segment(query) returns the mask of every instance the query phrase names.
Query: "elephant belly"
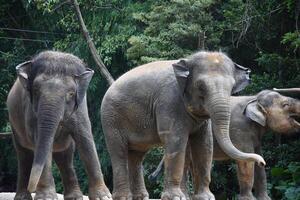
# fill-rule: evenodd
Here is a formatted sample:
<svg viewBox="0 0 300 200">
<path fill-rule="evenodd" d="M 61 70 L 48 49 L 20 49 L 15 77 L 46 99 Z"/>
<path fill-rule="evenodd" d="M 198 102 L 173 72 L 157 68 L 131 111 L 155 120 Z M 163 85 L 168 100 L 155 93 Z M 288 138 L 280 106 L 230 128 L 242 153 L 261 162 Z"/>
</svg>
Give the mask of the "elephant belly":
<svg viewBox="0 0 300 200">
<path fill-rule="evenodd" d="M 65 150 L 69 147 L 73 140 L 71 136 L 69 134 L 65 133 L 60 133 L 58 137 L 55 137 L 53 144 L 53 152 L 60 152 Z"/>
<path fill-rule="evenodd" d="M 129 139 L 129 148 L 130 150 L 143 151 L 143 152 L 148 151 L 151 147 L 160 145 L 161 143 L 160 139 L 156 131 L 152 129 L 146 129 L 142 130 L 139 130 L 134 132 L 130 132 Z"/>
<path fill-rule="evenodd" d="M 33 138 L 35 133 L 33 135 L 33 131 L 27 131 L 21 132 L 25 134 L 21 134 L 16 130 L 15 136 L 14 136 L 16 140 L 20 143 L 21 146 L 27 149 L 34 151 L 35 147 L 35 143 Z M 71 143 L 73 140 L 71 136 L 67 134 L 60 134 L 62 135 L 57 134 L 60 136 L 56 137 L 55 138 L 53 144 L 53 152 L 59 152 L 63 151 L 68 148 Z"/>
</svg>

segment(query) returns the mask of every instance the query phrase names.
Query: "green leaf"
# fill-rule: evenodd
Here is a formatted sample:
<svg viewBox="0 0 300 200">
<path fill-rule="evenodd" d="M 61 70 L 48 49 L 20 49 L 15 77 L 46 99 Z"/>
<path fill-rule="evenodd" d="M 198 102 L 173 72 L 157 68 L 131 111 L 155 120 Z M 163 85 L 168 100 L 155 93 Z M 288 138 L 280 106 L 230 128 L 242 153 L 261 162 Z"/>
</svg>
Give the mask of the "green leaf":
<svg viewBox="0 0 300 200">
<path fill-rule="evenodd" d="M 271 172 L 272 176 L 280 176 L 284 174 L 284 168 L 279 167 L 275 167 L 271 169 Z"/>
</svg>

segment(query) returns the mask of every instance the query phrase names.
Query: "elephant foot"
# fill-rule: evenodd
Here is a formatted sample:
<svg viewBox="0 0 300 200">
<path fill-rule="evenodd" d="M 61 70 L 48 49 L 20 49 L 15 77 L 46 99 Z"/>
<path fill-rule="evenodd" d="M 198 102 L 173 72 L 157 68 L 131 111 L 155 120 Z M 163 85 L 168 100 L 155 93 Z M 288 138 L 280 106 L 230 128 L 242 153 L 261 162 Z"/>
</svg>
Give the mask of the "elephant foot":
<svg viewBox="0 0 300 200">
<path fill-rule="evenodd" d="M 191 200 L 189 193 L 185 191 L 183 191 L 183 192 L 185 196 L 186 200 Z"/>
<path fill-rule="evenodd" d="M 64 200 L 83 200 L 83 195 L 81 191 L 76 190 L 76 191 L 69 192 L 64 194 Z"/>
<path fill-rule="evenodd" d="M 132 195 L 132 199 L 135 200 L 149 200 L 149 195 L 147 191 L 138 191 L 140 192 L 136 192 Z"/>
<path fill-rule="evenodd" d="M 271 200 L 271 199 L 266 192 L 265 194 L 257 195 L 256 198 L 258 200 Z"/>
<path fill-rule="evenodd" d="M 192 198 L 192 200 L 215 200 L 215 197 L 214 196 L 209 189 L 206 191 L 205 191 L 195 194 Z"/>
<path fill-rule="evenodd" d="M 182 189 L 176 188 L 172 188 L 174 189 L 168 189 L 163 192 L 161 198 L 163 200 L 186 200 L 186 198 L 184 194 L 181 190 Z"/>
<path fill-rule="evenodd" d="M 35 200 L 58 200 L 58 197 L 55 191 L 37 191 L 35 196 L 34 199 Z"/>
<path fill-rule="evenodd" d="M 32 196 L 31 195 L 28 191 L 23 191 L 25 192 L 17 192 L 14 198 L 14 200 L 32 200 Z"/>
<path fill-rule="evenodd" d="M 112 199 L 115 200 L 132 200 L 133 198 L 131 192 L 114 192 L 112 196 Z"/>
<path fill-rule="evenodd" d="M 238 198 L 236 199 L 241 200 L 256 200 L 256 199 L 252 194 L 251 192 L 250 194 L 244 195 L 238 195 Z"/>
<path fill-rule="evenodd" d="M 184 193 L 186 200 L 190 200 L 190 195 L 187 189 L 185 188 L 181 188 L 181 191 Z"/>
<path fill-rule="evenodd" d="M 112 200 L 112 196 L 108 188 L 104 185 L 101 186 L 95 189 L 90 189 L 89 194 L 89 199 L 92 200 Z"/>
</svg>

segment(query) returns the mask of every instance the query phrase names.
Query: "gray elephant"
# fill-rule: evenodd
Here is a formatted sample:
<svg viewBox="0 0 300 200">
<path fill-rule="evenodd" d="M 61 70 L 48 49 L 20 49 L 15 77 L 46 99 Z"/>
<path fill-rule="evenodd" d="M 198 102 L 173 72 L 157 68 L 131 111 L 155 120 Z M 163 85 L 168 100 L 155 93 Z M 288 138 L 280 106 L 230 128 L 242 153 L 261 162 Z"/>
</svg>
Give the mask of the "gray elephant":
<svg viewBox="0 0 300 200">
<path fill-rule="evenodd" d="M 230 133 L 230 137 L 235 147 L 242 151 L 252 153 L 262 154 L 261 150 L 262 146 L 262 137 L 266 132 L 269 129 L 278 133 L 286 134 L 296 132 L 300 130 L 300 100 L 289 97 L 290 96 L 300 97 L 300 89 L 279 89 L 278 92 L 267 90 L 261 92 L 254 96 L 247 96 L 231 97 L 231 110 Z M 264 167 L 259 167 L 252 162 L 237 160 L 237 172 L 240 189 L 239 200 L 271 200 L 267 193 L 267 181 Z M 214 138 L 214 143 L 213 160 L 227 160 L 231 158 L 227 155 L 226 155 Z M 192 172 L 194 181 L 194 191 L 201 190 L 203 186 L 198 184 L 198 180 L 203 178 Z M 188 169 L 190 164 L 193 163 L 194 158 L 189 154 L 187 154 L 186 169 Z M 156 171 L 152 174 L 151 179 L 155 178 L 158 175 L 162 168 L 162 160 Z M 187 195 L 186 182 L 186 177 L 184 177 L 182 183 L 182 188 Z M 210 178 L 208 177 L 204 177 L 204 180 Z M 254 196 L 252 193 L 252 189 L 254 189 Z M 288 96 L 284 96 L 279 93 L 284 94 Z M 187 176 L 187 172 L 183 174 Z M 205 182 L 204 183 L 209 184 L 209 182 Z M 209 187 L 207 185 L 203 187 Z"/>
<path fill-rule="evenodd" d="M 186 199 L 180 188 L 180 184 L 183 172 L 186 146 L 190 134 L 195 136 L 195 144 L 191 147 L 193 154 L 197 155 L 197 171 L 202 176 L 209 176 L 212 159 L 212 142 L 207 145 L 206 141 L 211 135 L 199 132 L 198 126 L 210 118 L 215 135 L 222 149 L 231 157 L 238 160 L 256 161 L 261 164 L 266 164 L 261 156 L 241 152 L 234 147 L 229 137 L 230 104 L 230 95 L 243 89 L 249 82 L 249 70 L 232 62 L 226 55 L 220 52 L 206 52 L 202 51 L 182 60 L 159 61 L 137 67 L 126 73 L 113 83 L 104 96 L 101 108 L 101 120 L 108 150 L 111 158 L 113 171 L 113 199 L 149 199 L 144 182 L 141 163 L 146 152 L 152 147 L 158 145 L 163 145 L 166 153 L 165 166 L 165 184 L 161 199 Z M 199 199 L 215 199 L 208 187 L 204 190 L 195 195 Z"/>
<path fill-rule="evenodd" d="M 89 198 L 94 200 L 99 199 L 111 199 L 111 195 L 104 182 L 91 130 L 91 126 L 88 114 L 86 99 L 86 91 L 93 74 L 93 70 L 86 68 L 83 62 L 78 58 L 70 54 L 51 51 L 45 51 L 37 55 L 31 60 L 23 63 L 17 66 L 17 73 L 18 77 L 8 95 L 7 102 L 9 117 L 13 133 L 13 138 L 18 160 L 18 177 L 17 190 L 15 199 L 19 200 L 32 199 L 30 193 L 36 191 L 35 199 L 57 199 L 54 182 L 51 171 L 52 156 L 60 171 L 64 187 L 64 199 L 82 199 L 82 195 L 73 166 L 73 156 L 75 144 L 84 163 L 89 179 Z"/>
</svg>

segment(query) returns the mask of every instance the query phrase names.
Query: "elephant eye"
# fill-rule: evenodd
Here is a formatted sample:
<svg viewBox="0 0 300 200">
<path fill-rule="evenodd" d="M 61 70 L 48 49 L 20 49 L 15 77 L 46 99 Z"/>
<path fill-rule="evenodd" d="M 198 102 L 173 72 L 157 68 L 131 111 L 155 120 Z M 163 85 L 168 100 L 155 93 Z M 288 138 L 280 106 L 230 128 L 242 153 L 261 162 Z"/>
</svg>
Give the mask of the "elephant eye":
<svg viewBox="0 0 300 200">
<path fill-rule="evenodd" d="M 75 95 L 75 92 L 71 91 L 73 92 L 68 92 L 67 95 L 67 101 L 68 101 L 72 100 Z"/>
<path fill-rule="evenodd" d="M 203 93 L 201 94 L 205 93 L 206 88 L 204 83 L 202 82 L 204 81 L 199 81 L 195 84 L 196 86 L 196 87 L 200 93 Z"/>
<path fill-rule="evenodd" d="M 284 108 L 288 108 L 290 106 L 288 102 L 286 102 L 282 104 L 283 109 Z"/>
<path fill-rule="evenodd" d="M 69 92 L 69 96 L 71 97 L 75 96 L 75 92 Z"/>
</svg>

